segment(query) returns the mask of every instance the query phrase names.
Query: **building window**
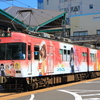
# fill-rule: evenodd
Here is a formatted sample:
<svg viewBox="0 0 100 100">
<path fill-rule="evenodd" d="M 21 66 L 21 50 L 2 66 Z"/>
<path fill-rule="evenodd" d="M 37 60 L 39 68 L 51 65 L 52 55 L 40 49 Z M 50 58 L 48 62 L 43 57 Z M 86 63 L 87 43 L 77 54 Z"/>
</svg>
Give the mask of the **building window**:
<svg viewBox="0 0 100 100">
<path fill-rule="evenodd" d="M 70 19 L 68 18 L 66 18 L 66 25 L 69 25 L 70 23 Z"/>
<path fill-rule="evenodd" d="M 89 7 L 89 9 L 93 9 L 93 4 L 90 4 Z"/>
<path fill-rule="evenodd" d="M 97 30 L 97 34 L 100 34 L 100 30 Z"/>
<path fill-rule="evenodd" d="M 38 9 L 44 9 L 43 2 L 43 0 L 38 0 Z"/>
<path fill-rule="evenodd" d="M 44 7 L 43 8 L 43 3 L 38 3 L 38 9 L 43 9 Z"/>
<path fill-rule="evenodd" d="M 64 0 L 64 2 L 67 2 L 67 0 Z"/>
<path fill-rule="evenodd" d="M 80 10 L 80 6 L 73 6 L 75 7 L 71 7 L 71 12 L 76 12 Z"/>
<path fill-rule="evenodd" d="M 47 5 L 49 5 L 49 0 L 47 0 Z"/>
<path fill-rule="evenodd" d="M 67 8 L 60 8 L 60 11 L 65 11 L 67 14 L 69 11 L 69 9 Z"/>
<path fill-rule="evenodd" d="M 60 3 L 64 2 L 64 0 L 60 0 Z"/>
<path fill-rule="evenodd" d="M 89 32 L 85 31 L 80 32 L 82 31 L 78 32 L 74 32 L 73 35 L 74 36 L 81 36 L 88 35 L 88 33 Z"/>
<path fill-rule="evenodd" d="M 67 2 L 69 0 L 59 0 L 60 3 Z"/>
<path fill-rule="evenodd" d="M 68 13 L 69 12 L 69 8 L 65 8 L 65 12 Z"/>
<path fill-rule="evenodd" d="M 65 11 L 65 9 L 63 8 L 61 8 L 60 11 Z"/>
</svg>

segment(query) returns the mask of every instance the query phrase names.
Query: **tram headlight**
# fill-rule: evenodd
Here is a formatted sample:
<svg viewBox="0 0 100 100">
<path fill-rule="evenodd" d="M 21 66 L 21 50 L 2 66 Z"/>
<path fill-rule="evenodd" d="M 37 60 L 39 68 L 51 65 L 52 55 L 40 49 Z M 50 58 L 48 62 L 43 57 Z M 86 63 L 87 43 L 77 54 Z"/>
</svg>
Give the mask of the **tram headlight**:
<svg viewBox="0 0 100 100">
<path fill-rule="evenodd" d="M 11 32 L 1 31 L 0 29 L 0 37 L 11 37 Z"/>
<path fill-rule="evenodd" d="M 8 33 L 8 37 L 11 37 L 11 33 Z"/>
<path fill-rule="evenodd" d="M 5 37 L 3 36 L 5 35 L 0 33 L 0 37 Z"/>
<path fill-rule="evenodd" d="M 5 32 L 4 35 L 4 37 L 11 37 L 11 32 Z"/>
<path fill-rule="evenodd" d="M 4 30 L 0 29 L 0 37 L 3 37 L 4 36 L 3 31 Z"/>
</svg>

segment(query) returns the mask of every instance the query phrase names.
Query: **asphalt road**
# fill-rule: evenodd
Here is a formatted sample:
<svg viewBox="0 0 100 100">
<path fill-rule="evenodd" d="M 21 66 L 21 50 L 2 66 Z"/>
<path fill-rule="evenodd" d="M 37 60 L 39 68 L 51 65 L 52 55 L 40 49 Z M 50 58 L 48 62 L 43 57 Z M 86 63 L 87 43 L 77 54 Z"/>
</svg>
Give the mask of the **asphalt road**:
<svg viewBox="0 0 100 100">
<path fill-rule="evenodd" d="M 12 100 L 100 100 L 100 78 L 97 79 L 89 81 L 91 80 L 89 80 L 81 82 L 73 83 L 72 83 L 69 85 L 56 87 L 52 88 L 54 87 L 43 89 L 40 91 L 35 93 L 35 90 L 33 93 L 32 91 L 30 95 L 27 95 L 27 92 L 25 97 L 25 95 L 21 97 L 13 99 L 9 99 Z"/>
<path fill-rule="evenodd" d="M 20 93 L 7 93 L 3 91 L 1 85 L 0 88 L 0 100 L 100 100 L 100 78 L 96 78 L 98 79 L 87 80 L 79 82 L 72 83 L 58 86 L 46 88 L 44 89 L 36 90 L 28 92 Z"/>
</svg>

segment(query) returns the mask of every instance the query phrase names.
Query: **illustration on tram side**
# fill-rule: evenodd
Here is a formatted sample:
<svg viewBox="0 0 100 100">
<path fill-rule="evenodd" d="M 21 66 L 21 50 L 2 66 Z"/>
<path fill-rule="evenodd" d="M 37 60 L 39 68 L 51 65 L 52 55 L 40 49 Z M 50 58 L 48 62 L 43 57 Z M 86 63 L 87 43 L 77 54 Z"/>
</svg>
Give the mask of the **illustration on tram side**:
<svg viewBox="0 0 100 100">
<path fill-rule="evenodd" d="M 61 43 L 56 41 L 45 40 L 33 37 L 33 40 L 29 41 L 34 44 L 32 44 L 28 46 L 28 48 L 25 47 L 28 45 L 27 42 L 22 44 L 18 43 L 18 41 L 14 43 L 10 42 L 11 43 L 0 43 L 1 49 L 0 51 L 2 56 L 2 54 L 6 51 L 2 51 L 2 49 L 8 48 L 9 49 L 9 53 L 12 53 L 12 55 L 10 54 L 6 55 L 6 54 L 3 55 L 8 57 L 6 58 L 1 56 L 0 60 L 2 60 L 0 64 L 0 76 L 8 76 L 19 77 L 38 76 L 53 75 L 57 74 L 72 73 L 83 72 L 92 71 L 96 71 L 100 70 L 100 57 L 97 55 L 100 55 L 100 51 L 98 50 L 88 49 L 90 48 L 74 45 L 65 43 Z M 13 36 L 12 38 L 11 42 L 13 40 Z M 20 40 L 23 39 L 22 36 Z M 16 32 L 15 35 L 17 35 Z M 14 49 L 18 48 L 17 49 L 17 50 Z M 25 56 L 29 55 L 28 56 L 28 57 Z M 29 38 L 31 38 L 30 36 Z M 8 52 L 7 50 L 6 52 Z M 26 50 L 27 49 L 29 50 Z M 29 52 L 26 52 L 27 51 Z"/>
</svg>

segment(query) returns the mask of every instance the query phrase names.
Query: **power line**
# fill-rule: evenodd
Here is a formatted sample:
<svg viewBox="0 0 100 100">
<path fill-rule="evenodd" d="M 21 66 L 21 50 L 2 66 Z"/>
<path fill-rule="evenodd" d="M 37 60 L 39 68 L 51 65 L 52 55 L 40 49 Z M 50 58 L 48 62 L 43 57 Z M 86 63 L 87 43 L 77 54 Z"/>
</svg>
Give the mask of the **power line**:
<svg viewBox="0 0 100 100">
<path fill-rule="evenodd" d="M 30 7 L 30 6 L 24 3 L 17 0 L 14 0 L 28 7 Z M 32 7 L 31 6 L 31 8 L 32 8 Z"/>
<path fill-rule="evenodd" d="M 13 4 L 13 1 L 19 2 L 19 3 L 31 8 L 32 8 L 32 7 L 24 3 L 17 0 L 0 0 L 0 1 L 10 5 L 13 6 L 11 5 L 15 6 L 17 6 Z M 12 1 L 12 4 L 7 2 L 8 1 Z"/>
<path fill-rule="evenodd" d="M 12 4 L 5 1 L 1 1 L 3 2 L 12 6 Z"/>
</svg>

